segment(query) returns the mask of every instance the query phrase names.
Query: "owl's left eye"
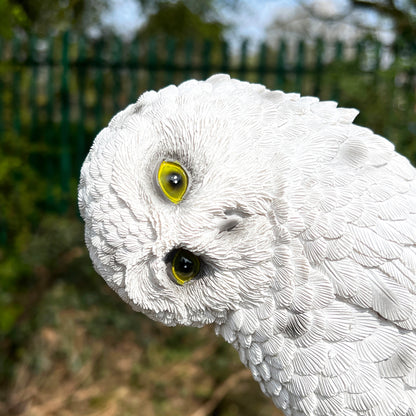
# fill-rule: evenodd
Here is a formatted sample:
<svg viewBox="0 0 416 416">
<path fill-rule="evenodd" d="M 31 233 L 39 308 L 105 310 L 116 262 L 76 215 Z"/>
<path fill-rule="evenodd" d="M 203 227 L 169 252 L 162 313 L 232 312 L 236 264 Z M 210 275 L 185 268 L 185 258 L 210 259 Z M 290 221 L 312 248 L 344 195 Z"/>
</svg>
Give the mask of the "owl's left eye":
<svg viewBox="0 0 416 416">
<path fill-rule="evenodd" d="M 200 270 L 200 262 L 197 256 L 190 252 L 186 250 L 181 248 L 176 251 L 172 260 L 171 265 L 171 271 L 174 278 L 178 284 L 182 285 L 197 276 Z"/>
<path fill-rule="evenodd" d="M 178 204 L 182 199 L 186 192 L 188 185 L 188 177 L 185 171 L 179 163 L 167 161 L 162 161 L 159 168 L 157 176 L 158 183 L 164 195 L 173 203 Z"/>
</svg>

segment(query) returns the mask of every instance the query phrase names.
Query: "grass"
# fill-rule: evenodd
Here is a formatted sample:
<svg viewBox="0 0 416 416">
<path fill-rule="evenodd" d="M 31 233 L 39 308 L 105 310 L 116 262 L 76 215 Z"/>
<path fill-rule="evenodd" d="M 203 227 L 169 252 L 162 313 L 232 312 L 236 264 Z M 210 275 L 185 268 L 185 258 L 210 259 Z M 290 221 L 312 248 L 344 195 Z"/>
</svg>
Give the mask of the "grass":
<svg viewBox="0 0 416 416">
<path fill-rule="evenodd" d="M 281 415 L 268 398 L 263 396 L 259 388 L 239 361 L 237 353 L 221 339 L 216 337 L 210 327 L 200 329 L 179 327 L 169 328 L 153 322 L 141 315 L 132 311 L 97 277 L 95 283 L 86 290 L 65 281 L 60 281 L 49 290 L 38 309 L 36 317 L 38 329 L 22 352 L 15 366 L 15 376 L 4 401 L 0 406 L 0 413 L 5 415 L 50 416 L 55 415 L 76 416 L 138 416 L 209 416 Z"/>
</svg>

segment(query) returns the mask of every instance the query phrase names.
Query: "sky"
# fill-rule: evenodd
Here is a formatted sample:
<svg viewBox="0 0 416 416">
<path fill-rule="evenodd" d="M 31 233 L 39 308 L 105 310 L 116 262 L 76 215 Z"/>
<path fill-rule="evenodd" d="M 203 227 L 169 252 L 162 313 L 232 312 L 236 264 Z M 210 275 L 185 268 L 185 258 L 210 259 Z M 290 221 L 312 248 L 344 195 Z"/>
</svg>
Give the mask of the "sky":
<svg viewBox="0 0 416 416">
<path fill-rule="evenodd" d="M 263 0 L 259 1 L 251 0 L 245 2 L 246 7 L 244 7 L 238 12 L 230 15 L 230 19 L 235 25 L 235 30 L 233 31 L 233 35 L 238 38 L 249 38 L 254 43 L 264 40 L 266 36 L 266 30 L 276 16 L 283 10 L 289 10 L 295 8 L 295 1 L 291 0 Z"/>
<path fill-rule="evenodd" d="M 272 22 L 273 18 L 280 10 L 293 8 L 295 4 L 295 0 L 244 0 L 244 5 L 239 12 L 235 13 L 227 12 L 226 17 L 235 25 L 235 29 L 230 33 L 230 37 L 246 37 L 251 39 L 255 42 L 265 39 L 266 33 L 265 33 L 267 26 Z M 103 15 L 104 22 L 112 26 L 122 35 L 128 36 L 136 30 L 144 21 L 140 14 L 140 9 L 135 0 L 112 0 L 112 7 Z"/>
<path fill-rule="evenodd" d="M 276 17 L 289 16 L 295 9 L 297 5 L 297 0 L 242 0 L 243 6 L 236 12 L 227 11 L 225 16 L 230 23 L 235 27 L 228 35 L 228 39 L 237 41 L 243 38 L 248 38 L 254 44 L 266 39 L 268 27 Z M 139 7 L 136 0 L 112 0 L 112 7 L 107 11 L 103 17 L 104 22 L 113 27 L 121 35 L 127 37 L 131 36 L 144 21 L 141 15 Z M 344 8 L 348 4 L 348 0 L 306 0 L 312 3 L 322 11 L 329 14 L 339 11 Z M 377 24 L 375 13 L 367 13 L 361 17 L 366 21 L 375 25 Z"/>
<path fill-rule="evenodd" d="M 118 34 L 128 37 L 145 21 L 141 16 L 140 9 L 136 0 L 112 0 L 110 8 L 103 15 L 103 22 L 114 28 Z"/>
</svg>

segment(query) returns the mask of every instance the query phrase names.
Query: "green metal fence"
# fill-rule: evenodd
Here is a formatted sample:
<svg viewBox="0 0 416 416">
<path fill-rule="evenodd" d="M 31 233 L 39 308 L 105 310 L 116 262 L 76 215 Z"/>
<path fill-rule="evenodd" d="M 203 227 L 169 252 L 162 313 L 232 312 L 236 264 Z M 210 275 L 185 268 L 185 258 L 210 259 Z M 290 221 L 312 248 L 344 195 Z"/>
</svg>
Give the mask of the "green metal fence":
<svg viewBox="0 0 416 416">
<path fill-rule="evenodd" d="M 226 43 L 198 42 L 160 38 L 124 41 L 114 36 L 96 40 L 68 33 L 42 40 L 31 36 L 18 36 L 8 41 L 2 40 L 0 44 L 0 158 L 8 158 L 7 148 L 2 145 L 6 138 L 29 145 L 29 162 L 45 182 L 45 194 L 44 209 L 62 212 L 73 209 L 80 166 L 97 132 L 106 125 L 112 115 L 136 99 L 144 90 L 155 89 L 191 78 L 203 79 L 214 73 L 225 72 L 241 79 L 262 83 L 272 89 L 280 89 L 337 100 L 344 106 L 357 106 L 363 113 L 362 124 L 367 124 L 378 132 L 396 138 L 400 146 L 412 149 L 415 132 L 415 54 L 407 49 L 386 47 L 377 42 L 365 41 L 350 45 L 339 42 L 328 44 L 321 40 L 293 42 L 282 40 L 274 44 L 261 44 L 255 47 L 244 40 L 238 47 L 231 47 Z M 6 220 L 0 218 L 0 240 L 6 241 Z"/>
</svg>

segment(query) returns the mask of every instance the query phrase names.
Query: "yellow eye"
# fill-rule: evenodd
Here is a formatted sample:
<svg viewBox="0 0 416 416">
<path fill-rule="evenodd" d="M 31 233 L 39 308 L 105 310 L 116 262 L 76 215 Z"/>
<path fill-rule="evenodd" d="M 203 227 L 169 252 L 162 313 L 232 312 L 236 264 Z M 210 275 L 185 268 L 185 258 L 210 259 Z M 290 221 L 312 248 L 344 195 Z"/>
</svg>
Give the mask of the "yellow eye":
<svg viewBox="0 0 416 416">
<path fill-rule="evenodd" d="M 200 268 L 200 262 L 197 256 L 188 251 L 183 249 L 179 249 L 174 256 L 172 262 L 172 272 L 173 276 L 178 284 L 182 285 L 197 276 L 199 272 Z"/>
<path fill-rule="evenodd" d="M 179 164 L 174 162 L 162 161 L 158 171 L 157 177 L 159 185 L 165 196 L 173 203 L 177 204 L 181 201 L 183 197 L 186 192 L 188 184 L 188 177 L 185 171 Z"/>
</svg>

